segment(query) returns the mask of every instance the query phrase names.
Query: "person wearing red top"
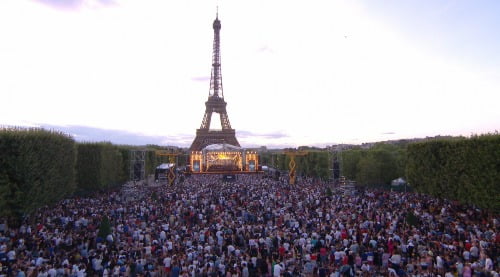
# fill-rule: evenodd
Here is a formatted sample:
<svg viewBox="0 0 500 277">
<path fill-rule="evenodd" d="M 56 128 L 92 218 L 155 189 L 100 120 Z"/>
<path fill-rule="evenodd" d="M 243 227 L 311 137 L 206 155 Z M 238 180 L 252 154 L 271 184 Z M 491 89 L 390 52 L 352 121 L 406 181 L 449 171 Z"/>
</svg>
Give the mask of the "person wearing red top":
<svg viewBox="0 0 500 277">
<path fill-rule="evenodd" d="M 347 236 L 347 232 L 344 228 L 341 232 L 341 238 L 343 239 L 347 239 L 348 235 Z"/>
<path fill-rule="evenodd" d="M 327 249 L 325 247 L 321 247 L 320 250 L 320 260 L 323 265 L 327 260 L 328 256 L 327 258 Z"/>
<path fill-rule="evenodd" d="M 283 259 L 285 253 L 285 249 L 283 245 L 281 245 L 278 250 L 280 258 Z"/>
<path fill-rule="evenodd" d="M 44 228 L 44 225 L 40 223 L 38 224 L 37 224 L 36 228 L 38 233 L 40 231 Z"/>
<path fill-rule="evenodd" d="M 326 256 L 327 254 L 327 249 L 325 247 L 321 247 L 320 250 L 320 255 L 322 256 Z"/>
<path fill-rule="evenodd" d="M 394 244 L 392 238 L 390 238 L 387 244 L 388 251 L 390 255 L 392 255 L 394 251 Z"/>
<path fill-rule="evenodd" d="M 344 255 L 342 259 L 342 265 L 347 265 L 348 263 L 348 255 Z"/>
<path fill-rule="evenodd" d="M 464 246 L 467 251 L 470 251 L 470 249 L 472 246 L 472 245 L 469 240 L 466 240 L 465 246 Z"/>
</svg>

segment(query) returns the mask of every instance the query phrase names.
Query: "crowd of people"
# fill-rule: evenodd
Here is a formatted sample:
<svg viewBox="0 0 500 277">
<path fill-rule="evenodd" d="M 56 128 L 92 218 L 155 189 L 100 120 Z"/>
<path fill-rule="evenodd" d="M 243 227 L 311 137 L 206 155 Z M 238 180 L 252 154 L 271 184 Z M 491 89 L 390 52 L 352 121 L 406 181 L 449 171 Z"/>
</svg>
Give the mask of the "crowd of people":
<svg viewBox="0 0 500 277">
<path fill-rule="evenodd" d="M 87 198 L 72 198 L 39 210 L 30 218 L 26 218 L 20 227 L 15 228 L 3 225 L 0 229 L 0 276 L 172 276 L 277 276 L 498 276 L 500 232 L 499 215 L 420 194 L 370 190 L 343 193 L 327 184 L 311 180 L 303 180 L 292 186 L 283 181 L 256 175 L 238 175 L 233 182 L 226 182 L 218 175 L 194 175 L 173 186 L 164 185 L 152 186 L 140 185 Z M 109 221 L 110 233 L 98 235 L 104 221 Z"/>
</svg>

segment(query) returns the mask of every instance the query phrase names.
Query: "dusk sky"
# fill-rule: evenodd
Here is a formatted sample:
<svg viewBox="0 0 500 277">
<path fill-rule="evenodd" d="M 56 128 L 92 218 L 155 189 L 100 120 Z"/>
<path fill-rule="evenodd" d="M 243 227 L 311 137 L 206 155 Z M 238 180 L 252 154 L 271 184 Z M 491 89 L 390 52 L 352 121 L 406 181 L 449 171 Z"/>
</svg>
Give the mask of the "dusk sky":
<svg viewBox="0 0 500 277">
<path fill-rule="evenodd" d="M 442 135 L 469 135 L 500 131 L 500 1 L 433 1 L 341 1 L 329 0 L 296 1 L 292 0 L 270 1 L 189 0 L 177 1 L 153 0 L 0 0 L 0 126 L 39 126 L 72 134 L 78 141 L 110 141 L 114 143 L 190 146 L 201 123 L 209 91 L 213 35 L 212 23 L 218 6 L 221 29 L 222 80 L 229 118 L 242 147 L 262 146 L 275 147 L 308 145 L 321 146 L 342 143 L 354 143 Z M 212 127 L 221 128 L 218 120 L 212 120 Z"/>
</svg>

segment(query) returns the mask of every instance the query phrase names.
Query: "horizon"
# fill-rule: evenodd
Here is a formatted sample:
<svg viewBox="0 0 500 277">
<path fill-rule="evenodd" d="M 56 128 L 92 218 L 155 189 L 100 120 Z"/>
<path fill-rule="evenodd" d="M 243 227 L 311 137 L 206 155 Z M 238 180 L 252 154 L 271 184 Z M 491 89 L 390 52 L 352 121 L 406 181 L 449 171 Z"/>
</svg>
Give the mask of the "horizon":
<svg viewBox="0 0 500 277">
<path fill-rule="evenodd" d="M 142 3 L 126 0 L 21 0 L 0 2 L 0 31 L 3 35 L 0 45 L 0 93 L 3 105 L 0 111 L 0 125 L 26 127 L 35 126 L 65 130 L 77 140 L 123 142 L 139 145 L 190 145 L 202 120 L 209 91 L 213 36 L 212 24 L 218 7 L 218 16 L 222 23 L 221 37 L 222 80 L 229 119 L 241 146 L 278 146 L 283 147 L 320 146 L 442 136 L 466 136 L 496 132 L 500 126 L 500 54 L 500 37 L 495 34 L 500 27 L 497 16 L 500 12 L 500 1 L 458 2 L 411 1 L 407 2 L 367 1 L 315 1 L 306 5 L 300 1 L 246 1 L 240 2 L 191 0 L 181 3 L 169 3 L 158 0 Z M 211 127 L 221 123 L 215 115 Z"/>
<path fill-rule="evenodd" d="M 190 143 L 181 145 L 171 144 L 168 145 L 155 143 L 151 141 L 144 140 L 143 136 L 126 131 L 109 130 L 80 126 L 23 126 L 1 125 L 0 123 L 0 129 L 18 129 L 29 130 L 30 128 L 41 129 L 51 131 L 59 132 L 72 138 L 78 143 L 111 143 L 115 145 L 138 146 L 147 147 L 145 146 L 174 147 L 184 149 L 189 149 Z M 497 129 L 493 132 L 481 133 L 472 133 L 467 136 L 461 135 L 456 136 L 444 134 L 438 134 L 431 136 L 393 139 L 388 140 L 370 141 L 365 141 L 357 143 L 339 143 L 333 142 L 324 144 L 300 145 L 295 146 L 285 145 L 257 145 L 257 144 L 242 146 L 242 148 L 260 148 L 264 147 L 268 150 L 275 150 L 289 148 L 311 147 L 312 148 L 325 148 L 342 145 L 355 146 L 362 146 L 366 144 L 372 144 L 393 142 L 431 139 L 435 138 L 448 137 L 458 138 L 456 137 L 470 138 L 474 136 L 491 135 L 496 135 L 499 133 Z M 92 138 L 97 136 L 93 135 L 93 133 L 106 133 L 110 134 L 111 139 L 106 139 L 96 140 Z M 83 132 L 79 134 L 74 133 L 80 129 Z M 156 138 L 160 141 L 161 137 Z"/>
</svg>

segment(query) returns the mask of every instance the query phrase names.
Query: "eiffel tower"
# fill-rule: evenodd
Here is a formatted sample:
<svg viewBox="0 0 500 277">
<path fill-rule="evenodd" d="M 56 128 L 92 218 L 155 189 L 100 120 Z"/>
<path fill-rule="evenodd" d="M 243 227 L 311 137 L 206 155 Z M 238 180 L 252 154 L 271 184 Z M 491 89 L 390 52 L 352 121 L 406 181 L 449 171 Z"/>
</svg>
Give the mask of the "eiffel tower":
<svg viewBox="0 0 500 277">
<path fill-rule="evenodd" d="M 213 23 L 214 35 L 211 76 L 210 87 L 208 99 L 205 103 L 206 109 L 200 128 L 196 132 L 196 136 L 190 148 L 191 151 L 200 151 L 207 146 L 213 144 L 228 144 L 240 147 L 240 145 L 236 138 L 234 129 L 232 129 L 230 124 L 226 109 L 227 104 L 224 100 L 221 70 L 220 47 L 220 35 L 221 23 L 217 15 Z M 212 115 L 214 112 L 219 114 L 221 125 L 221 130 L 210 130 L 210 126 Z"/>
</svg>

